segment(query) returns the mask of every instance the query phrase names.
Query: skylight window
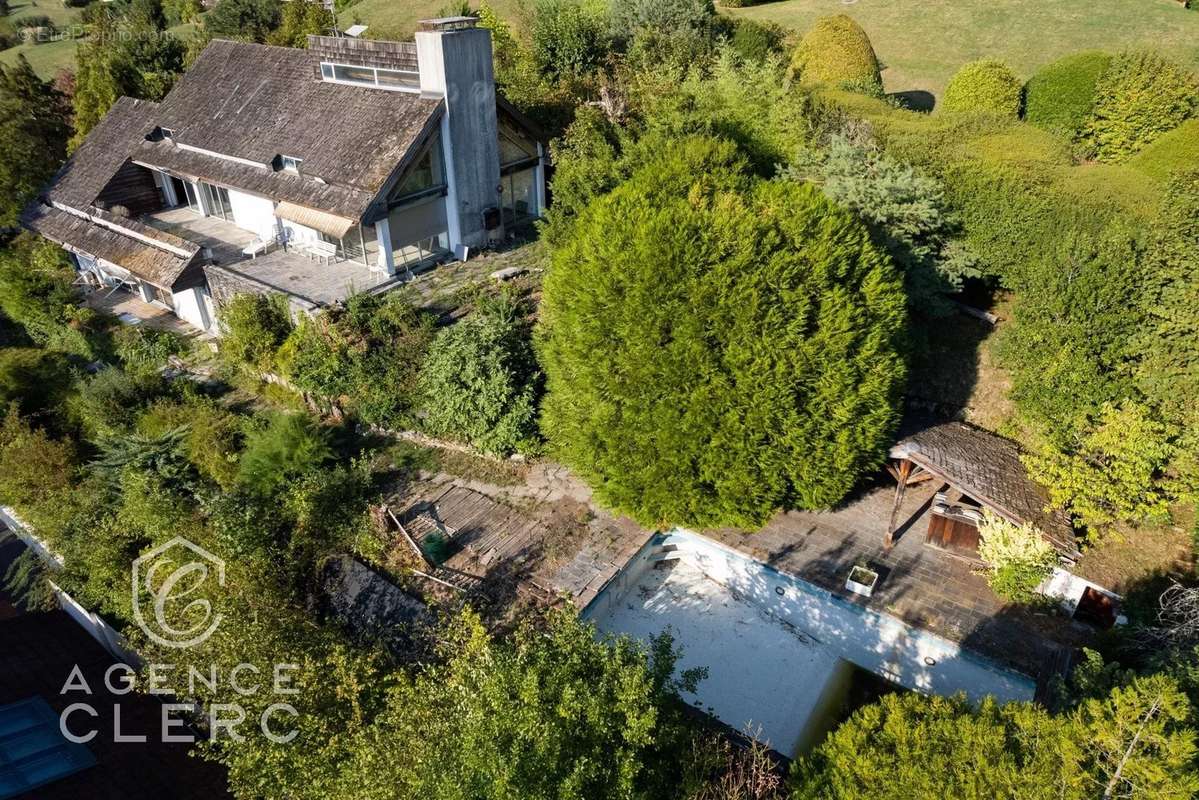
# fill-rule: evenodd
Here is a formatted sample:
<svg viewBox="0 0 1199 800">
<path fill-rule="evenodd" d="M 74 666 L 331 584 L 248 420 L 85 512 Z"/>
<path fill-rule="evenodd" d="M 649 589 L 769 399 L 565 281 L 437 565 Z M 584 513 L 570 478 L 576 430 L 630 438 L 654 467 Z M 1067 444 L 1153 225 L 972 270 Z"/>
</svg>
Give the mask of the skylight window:
<svg viewBox="0 0 1199 800">
<path fill-rule="evenodd" d="M 175 135 L 175 131 L 171 128 L 161 127 L 160 130 L 163 137 L 167 139 L 174 139 Z"/>
<path fill-rule="evenodd" d="M 284 155 L 285 156 L 281 156 L 281 167 L 283 170 L 299 174 L 303 159 L 298 158 Z"/>
</svg>

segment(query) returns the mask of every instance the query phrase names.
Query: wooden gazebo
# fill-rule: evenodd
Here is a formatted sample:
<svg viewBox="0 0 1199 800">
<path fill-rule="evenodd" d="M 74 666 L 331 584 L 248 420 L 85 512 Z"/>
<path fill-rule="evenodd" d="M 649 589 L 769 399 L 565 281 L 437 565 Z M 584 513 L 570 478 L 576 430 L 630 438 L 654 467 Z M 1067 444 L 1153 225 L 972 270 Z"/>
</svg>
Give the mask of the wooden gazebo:
<svg viewBox="0 0 1199 800">
<path fill-rule="evenodd" d="M 901 522 L 899 515 L 906 488 L 915 483 L 934 480 L 942 486 L 934 498 L 926 542 L 954 554 L 977 559 L 978 531 L 977 526 L 983 507 L 1016 524 L 1032 524 L 1066 561 L 1072 563 L 1080 556 L 1074 531 L 1067 514 L 1059 510 L 1047 510 L 1049 499 L 1044 489 L 1030 479 L 1020 459 L 1018 446 L 1010 440 L 966 423 L 949 422 L 933 425 L 900 440 L 891 450 L 887 469 L 897 482 L 895 500 L 884 542 L 889 549 Z"/>
</svg>

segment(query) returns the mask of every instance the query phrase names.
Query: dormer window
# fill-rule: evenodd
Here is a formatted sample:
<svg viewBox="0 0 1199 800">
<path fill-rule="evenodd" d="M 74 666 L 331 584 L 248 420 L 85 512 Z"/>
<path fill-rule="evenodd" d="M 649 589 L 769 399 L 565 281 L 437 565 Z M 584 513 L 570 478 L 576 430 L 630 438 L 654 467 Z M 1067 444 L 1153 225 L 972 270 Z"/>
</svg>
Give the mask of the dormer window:
<svg viewBox="0 0 1199 800">
<path fill-rule="evenodd" d="M 300 158 L 283 155 L 281 155 L 280 160 L 282 169 L 289 172 L 299 174 L 302 162 Z"/>
</svg>

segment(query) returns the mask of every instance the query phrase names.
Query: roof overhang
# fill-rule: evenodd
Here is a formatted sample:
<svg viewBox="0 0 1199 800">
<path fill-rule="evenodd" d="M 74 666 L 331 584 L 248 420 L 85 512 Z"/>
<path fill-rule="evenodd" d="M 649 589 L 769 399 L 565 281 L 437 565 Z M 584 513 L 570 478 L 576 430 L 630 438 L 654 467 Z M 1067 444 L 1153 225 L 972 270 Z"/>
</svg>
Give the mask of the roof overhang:
<svg viewBox="0 0 1199 800">
<path fill-rule="evenodd" d="M 303 206 L 287 201 L 280 201 L 275 208 L 275 216 L 316 230 L 337 239 L 342 239 L 357 224 L 355 220 Z"/>
</svg>

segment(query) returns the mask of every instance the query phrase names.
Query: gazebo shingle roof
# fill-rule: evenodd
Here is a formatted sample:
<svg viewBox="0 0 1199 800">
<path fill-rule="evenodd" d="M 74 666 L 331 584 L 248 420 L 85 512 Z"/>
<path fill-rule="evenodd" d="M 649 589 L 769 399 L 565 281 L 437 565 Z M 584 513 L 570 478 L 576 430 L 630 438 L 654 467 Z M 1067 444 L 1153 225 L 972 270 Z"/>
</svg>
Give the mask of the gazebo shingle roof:
<svg viewBox="0 0 1199 800">
<path fill-rule="evenodd" d="M 1013 441 L 962 422 L 946 422 L 933 425 L 903 439 L 890 450 L 890 457 L 897 459 L 906 459 L 943 479 L 1012 522 L 1033 524 L 1063 555 L 1073 558 L 1079 555 L 1076 538 L 1068 516 L 1060 510 L 1047 510 L 1049 499 L 1043 487 L 1031 480 L 1020 458 L 1020 450 Z"/>
</svg>

